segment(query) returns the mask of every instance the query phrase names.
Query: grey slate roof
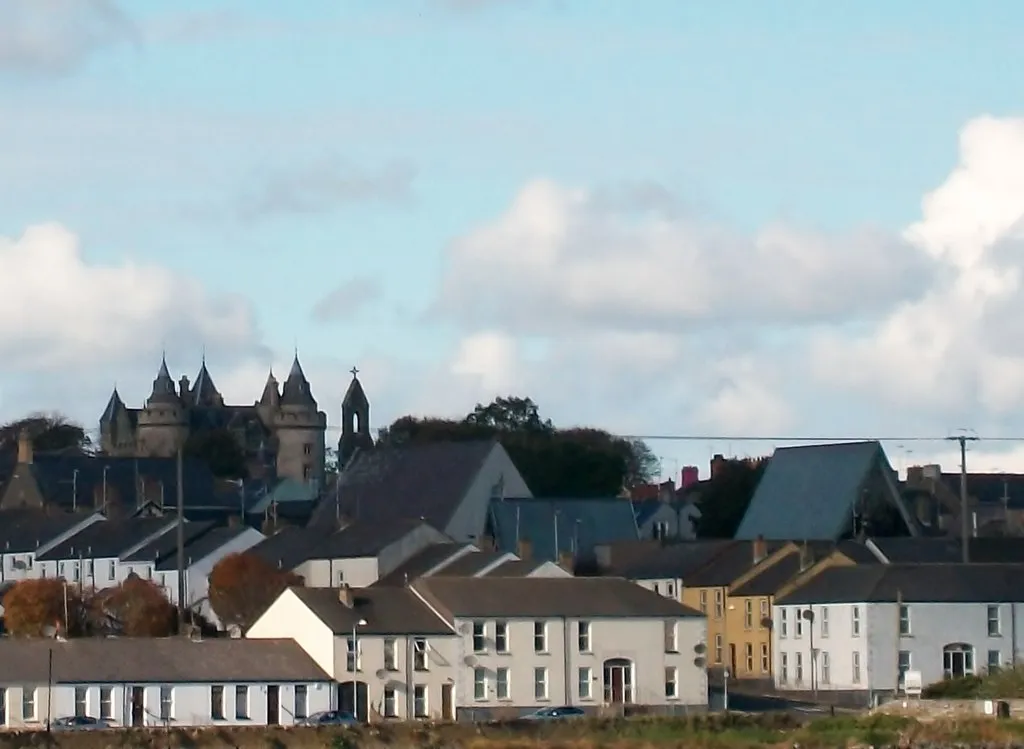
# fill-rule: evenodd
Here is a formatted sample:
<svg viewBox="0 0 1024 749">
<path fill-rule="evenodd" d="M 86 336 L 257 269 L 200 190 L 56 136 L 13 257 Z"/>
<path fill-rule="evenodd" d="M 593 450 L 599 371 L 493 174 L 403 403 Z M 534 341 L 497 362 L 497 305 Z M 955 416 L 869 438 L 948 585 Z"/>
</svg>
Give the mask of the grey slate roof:
<svg viewBox="0 0 1024 749">
<path fill-rule="evenodd" d="M 396 517 L 424 520 L 438 530 L 445 531 L 452 517 L 484 463 L 493 450 L 500 447 L 496 440 L 449 442 L 382 448 L 357 452 L 339 476 L 338 498 L 342 515 L 373 523 Z M 326 492 L 310 521 L 310 525 L 333 525 L 336 517 L 336 498 L 334 492 Z"/>
<path fill-rule="evenodd" d="M 338 531 L 319 538 L 315 543 L 310 544 L 308 559 L 334 559 L 368 557 L 375 556 L 388 546 L 404 538 L 423 525 L 423 521 L 401 517 L 389 517 L 373 522 L 358 519 Z"/>
<path fill-rule="evenodd" d="M 296 354 L 288 376 L 284 383 L 280 399 L 282 405 L 306 406 L 316 410 L 317 404 L 311 392 L 311 387 L 302 369 Z"/>
<path fill-rule="evenodd" d="M 775 449 L 735 535 L 737 539 L 751 540 L 760 535 L 767 539 L 812 540 L 838 540 L 850 525 L 854 507 L 861 497 L 865 480 L 876 465 L 881 465 L 885 471 L 893 472 L 879 442 L 860 442 L 797 446 Z"/>
<path fill-rule="evenodd" d="M 924 537 L 908 538 L 872 538 L 871 542 L 880 550 L 889 563 L 897 564 L 906 563 L 958 563 L 962 561 L 962 547 L 959 539 L 944 537 Z M 969 538 L 968 548 L 970 562 L 983 563 L 1011 563 L 1024 564 L 1024 538 L 1018 537 Z"/>
<path fill-rule="evenodd" d="M 489 509 L 489 526 L 497 549 L 517 554 L 517 538 L 530 541 L 532 558 L 557 562 L 560 553 L 584 556 L 592 555 L 595 546 L 640 538 L 632 504 L 629 499 L 613 498 L 509 498 L 492 500 Z"/>
<path fill-rule="evenodd" d="M 349 589 L 352 597 L 352 607 L 341 602 L 338 589 L 328 588 L 308 588 L 298 587 L 290 589 L 308 608 L 336 634 L 350 633 L 355 625 L 358 632 L 367 635 L 454 635 L 452 628 L 429 609 L 409 588 L 394 586 L 375 586 L 361 589 Z M 357 625 L 360 620 L 366 621 L 366 625 Z"/>
<path fill-rule="evenodd" d="M 321 537 L 326 534 L 327 529 L 304 528 L 292 526 L 285 526 L 269 537 L 247 550 L 247 553 L 256 555 L 278 569 L 290 571 L 309 559 L 309 552 L 312 544 L 318 542 Z"/>
<path fill-rule="evenodd" d="M 177 527 L 175 523 L 168 531 L 144 546 L 122 558 L 123 562 L 129 563 L 138 562 L 155 562 L 169 554 L 173 554 L 177 546 Z M 184 544 L 188 544 L 197 538 L 210 531 L 216 526 L 212 521 L 198 522 L 185 521 L 183 529 Z"/>
<path fill-rule="evenodd" d="M 779 605 L 888 602 L 894 602 L 898 599 L 908 603 L 975 603 L 1024 602 L 1024 587 L 1019 583 L 1024 576 L 1024 565 L 948 564 L 878 565 L 829 568 L 814 576 L 809 581 L 775 603 Z"/>
<path fill-rule="evenodd" d="M 0 684 L 46 684 L 48 677 L 48 650 L 53 649 L 53 679 L 55 683 L 101 684 L 106 683 L 216 683 L 311 682 L 330 681 L 330 677 L 292 640 L 209 639 L 195 642 L 185 638 L 76 638 L 65 641 L 1 638 L 0 643 Z"/>
<path fill-rule="evenodd" d="M 534 578 L 514 577 L 497 578 L 491 577 L 470 578 L 434 576 L 418 580 L 411 585 L 446 615 L 460 618 L 473 617 L 544 618 L 562 617 L 587 618 L 619 617 L 624 618 L 653 618 L 704 617 L 701 613 L 622 578 L 602 577 L 581 578 L 571 577 Z"/>
<path fill-rule="evenodd" d="M 69 531 L 88 518 L 90 514 L 55 512 L 31 509 L 0 510 L 0 550 L 13 553 L 25 553 L 34 551 L 41 545 Z"/>
<path fill-rule="evenodd" d="M 633 548 L 625 563 L 617 564 L 613 558 L 613 573 L 635 580 L 674 578 L 680 578 L 687 584 L 691 575 L 707 565 L 737 543 L 729 540 L 703 540 L 701 541 L 686 541 L 662 545 L 655 542 L 646 543 Z"/>
<path fill-rule="evenodd" d="M 225 545 L 234 540 L 243 533 L 251 531 L 247 526 L 215 528 L 195 538 L 184 546 L 185 569 L 220 549 Z M 176 546 L 173 551 L 160 559 L 156 566 L 157 571 L 167 571 L 176 570 L 178 565 L 178 556 Z M 171 535 L 177 534 L 175 528 Z"/>
<path fill-rule="evenodd" d="M 752 569 L 755 565 L 754 554 L 754 541 L 736 541 L 716 555 L 706 564 L 682 578 L 684 586 L 705 587 L 722 587 L 730 585 L 738 578 Z M 782 547 L 786 543 L 779 541 L 766 541 L 766 554 L 770 554 Z"/>
<path fill-rule="evenodd" d="M 169 532 L 176 524 L 175 519 L 163 517 L 134 517 L 122 519 L 110 519 L 92 524 L 37 557 L 37 561 L 45 561 L 75 559 L 79 557 L 88 558 L 118 557 L 153 534 Z"/>
<path fill-rule="evenodd" d="M 454 558 L 466 548 L 473 548 L 470 544 L 447 543 L 430 545 L 375 582 L 373 586 L 393 585 L 403 585 L 433 571 L 441 565 L 445 564 Z"/>
</svg>

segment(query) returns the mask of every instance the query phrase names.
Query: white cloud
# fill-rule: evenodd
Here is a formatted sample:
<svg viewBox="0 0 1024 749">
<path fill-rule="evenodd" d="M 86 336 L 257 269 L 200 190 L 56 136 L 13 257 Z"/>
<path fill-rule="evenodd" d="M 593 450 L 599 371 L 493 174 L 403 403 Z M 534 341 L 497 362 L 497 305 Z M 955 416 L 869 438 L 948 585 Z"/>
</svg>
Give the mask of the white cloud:
<svg viewBox="0 0 1024 749">
<path fill-rule="evenodd" d="M 31 226 L 18 238 L 0 238 L 0 355 L 8 370 L 48 371 L 95 366 L 109 366 L 114 377 L 117 364 L 158 354 L 162 346 L 204 345 L 227 353 L 251 351 L 258 345 L 258 333 L 249 303 L 237 297 L 210 295 L 198 281 L 156 266 L 139 265 L 131 262 L 106 266 L 90 264 L 83 253 L 77 236 L 57 223 Z"/>
</svg>

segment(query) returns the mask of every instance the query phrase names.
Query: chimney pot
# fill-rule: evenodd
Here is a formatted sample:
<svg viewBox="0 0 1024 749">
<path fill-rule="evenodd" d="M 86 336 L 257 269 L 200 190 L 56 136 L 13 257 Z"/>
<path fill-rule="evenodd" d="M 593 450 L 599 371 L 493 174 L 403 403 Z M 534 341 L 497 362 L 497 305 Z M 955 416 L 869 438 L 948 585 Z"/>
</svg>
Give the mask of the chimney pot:
<svg viewBox="0 0 1024 749">
<path fill-rule="evenodd" d="M 346 583 L 342 583 L 338 589 L 338 598 L 340 602 L 348 608 L 352 608 L 353 603 L 352 600 L 352 594 L 350 586 Z"/>
<path fill-rule="evenodd" d="M 756 565 L 767 556 L 767 547 L 765 539 L 763 535 L 759 534 L 754 541 L 752 545 L 753 557 L 753 563 Z"/>
<path fill-rule="evenodd" d="M 518 543 L 517 553 L 520 559 L 525 560 L 529 560 L 532 556 L 532 542 L 528 539 L 520 539 Z"/>
<path fill-rule="evenodd" d="M 570 573 L 574 571 L 574 555 L 570 552 L 564 551 L 559 553 L 559 558 L 558 562 L 561 567 Z"/>
<path fill-rule="evenodd" d="M 33 464 L 33 449 L 32 440 L 28 430 L 23 428 L 19 433 L 18 442 L 18 464 Z"/>
</svg>

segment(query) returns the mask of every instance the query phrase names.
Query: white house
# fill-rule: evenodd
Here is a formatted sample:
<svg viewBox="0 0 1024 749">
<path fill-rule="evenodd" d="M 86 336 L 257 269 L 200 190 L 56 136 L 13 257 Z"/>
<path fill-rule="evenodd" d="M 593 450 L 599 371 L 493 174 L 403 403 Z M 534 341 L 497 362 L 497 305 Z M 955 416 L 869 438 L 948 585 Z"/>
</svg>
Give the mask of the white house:
<svg viewBox="0 0 1024 749">
<path fill-rule="evenodd" d="M 38 577 L 35 563 L 37 555 L 43 554 L 94 523 L 105 521 L 105 517 L 99 513 L 78 514 L 66 513 L 47 513 L 36 509 L 26 510 L 4 510 L 4 521 L 0 530 L 0 583 Z"/>
<path fill-rule="evenodd" d="M 183 638 L 85 638 L 68 640 L 0 640 L 0 725 L 17 728 L 46 728 L 47 722 L 60 717 L 83 715 L 107 719 L 120 726 L 290 725 L 308 715 L 335 707 L 329 676 L 291 640 L 254 641 L 225 639 L 194 641 Z"/>
<path fill-rule="evenodd" d="M 775 684 L 779 690 L 860 693 L 866 705 L 875 695 L 894 694 L 902 688 L 902 676 L 908 671 L 919 672 L 923 684 L 1017 663 L 1024 630 L 1024 589 L 1020 588 L 1024 565 L 996 564 L 946 564 L 878 565 L 828 568 L 775 602 L 772 634 L 775 657 Z"/>
</svg>

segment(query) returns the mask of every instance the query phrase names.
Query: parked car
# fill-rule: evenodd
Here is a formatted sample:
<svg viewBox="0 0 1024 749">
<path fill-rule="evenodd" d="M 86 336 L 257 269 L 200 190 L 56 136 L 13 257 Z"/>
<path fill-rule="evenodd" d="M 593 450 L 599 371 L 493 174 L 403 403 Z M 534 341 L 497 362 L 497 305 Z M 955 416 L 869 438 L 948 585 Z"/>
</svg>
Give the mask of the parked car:
<svg viewBox="0 0 1024 749">
<path fill-rule="evenodd" d="M 571 706 L 561 706 L 559 707 L 553 707 L 543 708 L 534 712 L 521 717 L 525 720 L 555 720 L 577 718 L 582 718 L 586 716 L 585 711 L 580 708 Z"/>
<path fill-rule="evenodd" d="M 58 731 L 103 730 L 114 728 L 109 720 L 88 716 L 66 716 L 59 717 L 51 721 L 51 730 Z"/>
<path fill-rule="evenodd" d="M 297 721 L 296 725 L 309 726 L 352 725 L 358 725 L 359 721 L 352 713 L 344 711 L 324 711 L 308 716 L 307 718 Z"/>
</svg>

